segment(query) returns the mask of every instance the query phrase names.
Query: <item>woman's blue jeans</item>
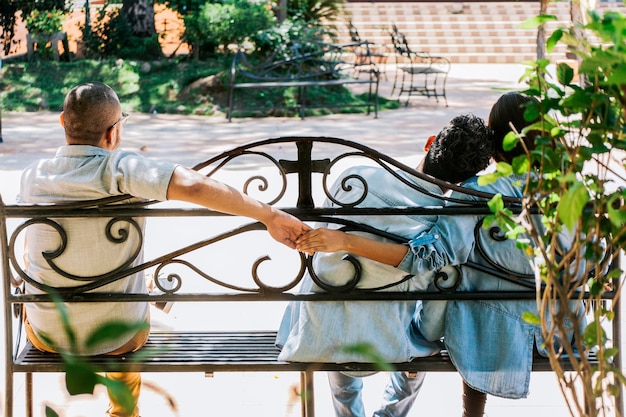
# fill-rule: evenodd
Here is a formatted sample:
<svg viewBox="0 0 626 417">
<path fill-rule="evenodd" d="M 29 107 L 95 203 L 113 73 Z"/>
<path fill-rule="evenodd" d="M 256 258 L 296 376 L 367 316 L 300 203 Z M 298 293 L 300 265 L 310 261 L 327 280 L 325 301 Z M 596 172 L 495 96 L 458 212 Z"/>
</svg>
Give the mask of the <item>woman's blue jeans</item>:
<svg viewBox="0 0 626 417">
<path fill-rule="evenodd" d="M 384 391 L 381 405 L 379 409 L 373 413 L 373 417 L 406 417 L 422 386 L 425 376 L 424 372 L 417 373 L 416 377 L 409 377 L 403 372 L 392 372 L 388 383 Z M 328 372 L 329 381 L 336 417 L 366 417 L 362 396 L 363 378 L 344 375 L 340 372 Z"/>
</svg>

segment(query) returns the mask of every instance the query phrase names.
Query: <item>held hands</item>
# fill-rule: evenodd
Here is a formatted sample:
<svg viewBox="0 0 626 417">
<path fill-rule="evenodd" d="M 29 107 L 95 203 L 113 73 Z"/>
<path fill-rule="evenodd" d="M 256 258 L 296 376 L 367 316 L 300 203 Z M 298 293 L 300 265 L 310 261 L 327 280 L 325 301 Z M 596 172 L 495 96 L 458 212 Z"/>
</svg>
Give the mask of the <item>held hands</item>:
<svg viewBox="0 0 626 417">
<path fill-rule="evenodd" d="M 347 240 L 350 236 L 341 231 L 323 228 L 311 230 L 306 233 L 297 240 L 297 244 L 296 248 L 300 251 L 312 255 L 316 252 L 333 252 L 347 248 Z"/>
<path fill-rule="evenodd" d="M 310 227 L 294 216 L 280 210 L 273 210 L 273 214 L 270 221 L 265 224 L 269 233 L 275 240 L 295 250 L 298 238 L 311 229 Z"/>
</svg>

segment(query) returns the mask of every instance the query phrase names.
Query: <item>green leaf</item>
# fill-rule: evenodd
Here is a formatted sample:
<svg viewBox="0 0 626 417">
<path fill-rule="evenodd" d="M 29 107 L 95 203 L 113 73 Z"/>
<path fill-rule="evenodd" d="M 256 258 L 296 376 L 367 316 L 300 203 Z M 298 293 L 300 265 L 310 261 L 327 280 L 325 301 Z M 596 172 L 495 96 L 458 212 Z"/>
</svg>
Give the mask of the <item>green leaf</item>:
<svg viewBox="0 0 626 417">
<path fill-rule="evenodd" d="M 607 81 L 608 83 L 616 85 L 621 85 L 626 84 L 626 68 L 622 67 L 617 67 L 619 68 L 615 68 L 608 78 Z"/>
<path fill-rule="evenodd" d="M 98 383 L 99 375 L 95 373 L 94 369 L 86 362 L 73 357 L 64 356 L 65 362 L 65 375 L 66 387 L 70 395 L 89 394 L 93 394 L 95 385 Z"/>
<path fill-rule="evenodd" d="M 572 67 L 565 63 L 559 63 L 557 66 L 557 78 L 560 83 L 565 86 L 569 85 L 573 79 L 574 75 L 574 71 Z"/>
<path fill-rule="evenodd" d="M 341 351 L 348 353 L 357 354 L 362 356 L 368 361 L 375 364 L 382 371 L 392 371 L 393 367 L 385 361 L 381 355 L 375 350 L 371 344 L 367 343 L 359 343 L 341 347 Z"/>
<path fill-rule="evenodd" d="M 586 326 L 583 333 L 583 339 L 587 347 L 602 346 L 607 340 L 606 332 L 604 330 L 601 325 L 599 325 L 597 321 L 593 321 Z M 597 338 L 599 334 L 599 339 Z"/>
<path fill-rule="evenodd" d="M 45 416 L 48 417 L 59 417 L 58 413 L 48 406 L 46 406 L 45 409 Z"/>
<path fill-rule="evenodd" d="M 526 229 L 521 225 L 515 225 L 512 229 L 508 230 L 505 234 L 508 239 L 513 239 L 517 240 L 519 236 L 526 233 Z M 527 241 L 518 240 L 515 246 L 527 252 L 529 248 L 532 249 L 532 248 Z"/>
<path fill-rule="evenodd" d="M 521 25 L 520 23 L 520 28 L 525 29 L 534 29 L 543 24 L 552 21 L 556 21 L 557 17 L 554 15 L 539 15 L 526 20 Z"/>
<path fill-rule="evenodd" d="M 537 120 L 541 115 L 541 109 L 539 104 L 531 102 L 526 107 L 524 110 L 524 120 L 529 122 Z M 522 130 L 522 132 L 526 131 L 531 128 L 532 125 Z M 533 130 L 538 130 L 538 127 L 532 127 Z"/>
<path fill-rule="evenodd" d="M 556 178 L 560 184 L 565 184 L 570 183 L 574 184 L 576 181 L 576 174 L 574 173 L 569 173 L 565 175 L 560 175 L 556 177 Z"/>
<path fill-rule="evenodd" d="M 553 32 L 552 33 L 546 42 L 546 52 L 551 53 L 554 49 L 554 48 L 559 42 L 563 36 L 563 30 L 562 28 L 558 28 Z"/>
<path fill-rule="evenodd" d="M 537 314 L 529 312 L 524 312 L 523 311 L 522 316 L 523 321 L 529 324 L 534 325 L 540 325 L 541 323 L 540 317 Z"/>
<path fill-rule="evenodd" d="M 546 42 L 546 50 L 548 53 L 552 52 L 554 48 L 562 37 L 563 35 L 563 29 L 561 28 L 557 28 L 548 39 Z"/>
<path fill-rule="evenodd" d="M 65 304 L 57 293 L 51 290 L 50 295 L 54 302 L 56 310 L 57 310 L 60 316 L 61 322 L 65 333 L 68 338 L 70 345 L 70 351 L 77 352 L 78 350 L 77 342 L 75 332 L 71 326 L 68 313 L 67 308 Z"/>
<path fill-rule="evenodd" d="M 610 198 L 607 204 L 607 213 L 610 220 L 614 227 L 621 228 L 626 222 L 626 206 L 622 202 L 623 197 L 619 194 L 613 194 Z"/>
<path fill-rule="evenodd" d="M 512 165 L 512 169 L 515 174 L 520 175 L 529 172 L 530 168 L 530 162 L 527 156 L 525 155 L 520 155 L 514 158 L 513 157 Z"/>
<path fill-rule="evenodd" d="M 605 349 L 604 354 L 605 359 L 607 359 L 615 357 L 619 351 L 620 350 L 616 347 L 612 347 L 614 348 L 609 348 Z"/>
<path fill-rule="evenodd" d="M 114 340 L 119 339 L 121 335 L 137 333 L 140 330 L 149 328 L 149 324 L 144 322 L 124 322 L 121 321 L 117 322 L 108 322 L 96 329 L 87 339 L 85 343 L 85 347 L 89 348 L 97 345 L 107 340 Z"/>
<path fill-rule="evenodd" d="M 573 230 L 576 223 L 581 216 L 585 206 L 589 200 L 589 196 L 584 184 L 580 182 L 576 182 L 562 195 L 557 207 L 557 213 L 558 217 L 561 221 L 568 229 Z"/>
<path fill-rule="evenodd" d="M 596 296 L 600 295 L 603 291 L 603 285 L 596 280 L 594 279 L 589 279 L 588 281 L 589 291 L 592 296 Z"/>
<path fill-rule="evenodd" d="M 107 387 L 108 392 L 110 397 L 123 407 L 129 415 L 132 413 L 136 406 L 135 402 L 129 387 L 122 382 L 117 380 L 113 380 L 108 378 L 101 378 L 100 382 Z"/>
<path fill-rule="evenodd" d="M 490 173 L 488 174 L 480 175 L 478 178 L 477 182 L 479 186 L 485 186 L 496 182 L 501 176 L 497 173 Z"/>
<path fill-rule="evenodd" d="M 510 176 L 513 172 L 512 166 L 509 164 L 505 162 L 498 162 L 496 165 L 496 172 L 497 172 L 502 176 Z"/>
<path fill-rule="evenodd" d="M 511 132 L 507 133 L 503 140 L 502 146 L 504 151 L 509 151 L 513 150 L 519 141 L 519 138 L 517 133 L 511 131 Z"/>
<path fill-rule="evenodd" d="M 492 197 L 492 199 L 487 203 L 492 213 L 497 213 L 503 210 L 504 206 L 503 199 L 501 194 L 497 194 Z"/>
</svg>

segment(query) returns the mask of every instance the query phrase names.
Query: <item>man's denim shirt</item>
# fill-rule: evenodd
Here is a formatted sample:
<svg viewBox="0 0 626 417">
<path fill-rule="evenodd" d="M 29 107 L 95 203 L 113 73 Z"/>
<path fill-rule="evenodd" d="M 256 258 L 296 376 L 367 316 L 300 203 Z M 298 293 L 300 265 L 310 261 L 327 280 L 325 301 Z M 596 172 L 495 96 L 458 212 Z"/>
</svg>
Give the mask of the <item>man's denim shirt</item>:
<svg viewBox="0 0 626 417">
<path fill-rule="evenodd" d="M 298 302 L 290 304 L 283 318 L 276 343 L 282 350 L 278 359 L 292 361 L 370 362 L 372 357 L 348 348 L 353 345 L 367 343 L 379 357 L 388 362 L 405 362 L 417 357 L 429 356 L 440 351 L 440 344 L 425 341 L 415 329 L 413 322 L 414 317 L 421 308 L 421 303 L 413 301 L 383 302 Z M 442 200 L 425 195 L 405 185 L 382 168 L 361 166 L 351 168 L 342 173 L 331 189 L 330 194 L 335 200 L 345 203 L 356 202 L 365 192 L 362 182 L 354 178 L 348 180 L 349 190 L 341 186 L 341 179 L 350 176 L 361 176 L 367 183 L 367 195 L 358 207 L 419 206 L 442 206 Z M 406 238 L 407 243 L 413 236 L 434 226 L 437 216 L 341 216 Z M 349 263 L 341 260 L 345 252 L 315 254 L 314 270 L 324 281 L 336 285 L 345 284 L 355 271 Z M 390 266 L 359 257 L 363 272 L 358 288 L 372 288 L 401 280 L 408 274 Z M 432 280 L 433 273 L 428 272 L 385 290 L 387 291 L 410 291 L 425 290 Z M 398 175 L 436 195 L 441 195 L 441 188 L 428 182 L 398 171 Z M 323 291 L 313 283 L 310 277 L 306 277 L 300 291 Z M 338 227 L 331 225 L 318 223 L 317 227 Z M 338 207 L 327 199 L 325 206 Z"/>
<path fill-rule="evenodd" d="M 426 338 L 431 340 L 443 337 L 451 359 L 466 382 L 477 390 L 505 398 L 522 398 L 527 397 L 533 357 L 533 346 L 545 356 L 544 342 L 540 326 L 532 325 L 522 319 L 523 312 L 537 313 L 537 303 L 533 300 L 523 301 L 454 301 L 437 303 L 437 308 L 430 308 L 431 302 L 424 302 L 423 314 L 418 318 L 418 326 Z M 416 236 L 410 243 L 411 249 L 398 268 L 416 274 L 450 265 L 461 265 L 469 261 L 483 265 L 489 265 L 480 254 L 474 234 L 475 226 L 483 216 L 446 216 L 429 231 Z M 516 247 L 514 240 L 496 241 L 490 238 L 488 230 L 481 228 L 478 241 L 483 243 L 486 255 L 498 265 L 516 273 L 534 275 L 531 259 Z M 457 291 L 503 291 L 524 289 L 517 284 L 490 275 L 462 265 L 462 284 Z M 475 178 L 465 182 L 464 187 L 492 193 L 500 193 L 507 196 L 520 197 L 523 178 L 503 178 L 492 185 L 479 187 Z M 569 246 L 568 236 L 559 236 L 562 245 Z M 472 197 L 454 192 L 453 197 L 464 199 Z M 434 323 L 440 319 L 439 327 Z"/>
</svg>

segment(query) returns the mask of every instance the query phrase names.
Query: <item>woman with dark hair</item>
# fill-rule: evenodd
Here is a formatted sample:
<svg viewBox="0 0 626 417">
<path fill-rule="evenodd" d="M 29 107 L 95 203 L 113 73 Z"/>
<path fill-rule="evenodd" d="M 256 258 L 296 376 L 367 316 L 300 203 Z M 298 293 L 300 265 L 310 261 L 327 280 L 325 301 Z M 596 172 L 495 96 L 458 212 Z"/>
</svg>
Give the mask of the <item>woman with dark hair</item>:
<svg viewBox="0 0 626 417">
<path fill-rule="evenodd" d="M 528 134 L 523 137 L 524 145 L 518 143 L 514 149 L 507 151 L 503 150 L 503 141 L 506 135 L 514 128 L 516 132 L 521 133 L 524 128 L 539 120 L 538 119 L 527 121 L 525 117 L 526 111 L 526 107 L 531 103 L 539 103 L 536 99 L 521 94 L 517 92 L 510 92 L 501 96 L 492 107 L 488 119 L 488 126 L 492 130 L 493 134 L 495 150 L 494 159 L 499 162 L 511 162 L 517 156 L 524 154 L 524 147 L 528 149 L 534 149 L 534 142 L 536 134 Z"/>
</svg>

